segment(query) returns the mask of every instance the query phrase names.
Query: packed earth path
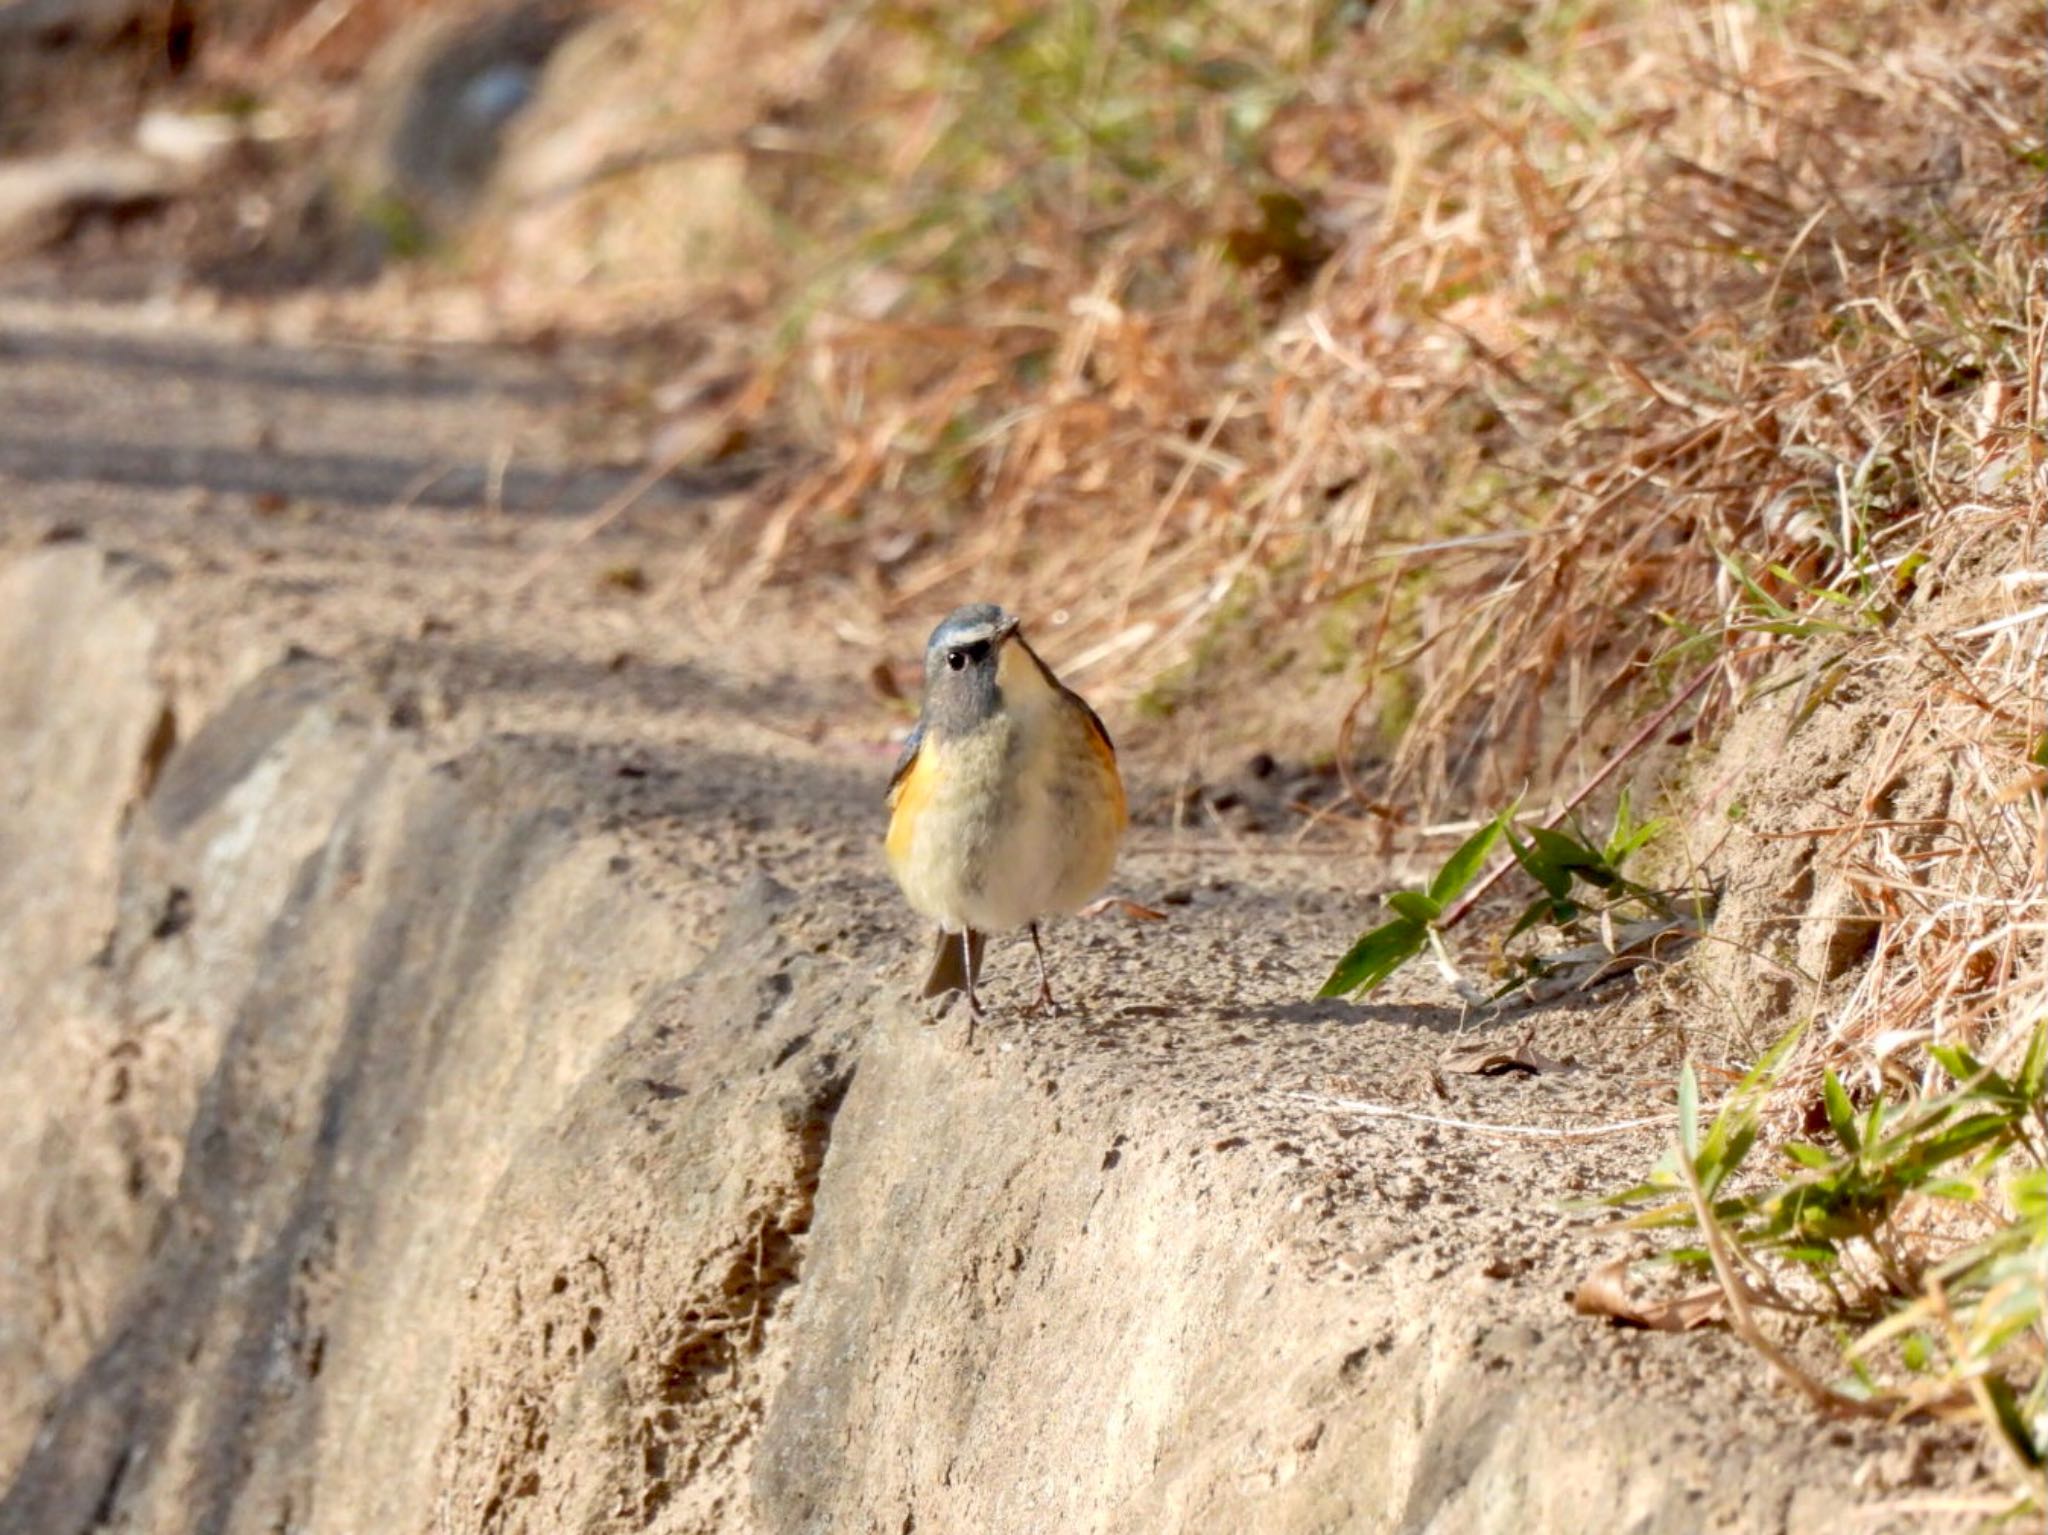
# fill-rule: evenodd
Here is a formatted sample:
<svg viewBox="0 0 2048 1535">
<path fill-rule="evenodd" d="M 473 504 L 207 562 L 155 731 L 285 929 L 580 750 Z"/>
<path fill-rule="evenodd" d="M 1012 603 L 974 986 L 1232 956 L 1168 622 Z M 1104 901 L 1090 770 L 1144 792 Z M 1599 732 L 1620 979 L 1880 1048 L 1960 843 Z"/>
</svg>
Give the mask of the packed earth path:
<svg viewBox="0 0 2048 1535">
<path fill-rule="evenodd" d="M 1722 1329 L 1662 1335 L 1573 1314 L 1571 1291 L 1602 1263 L 1654 1249 L 1582 1202 L 1637 1179 L 1665 1144 L 1688 1020 L 1651 984 L 1483 1018 L 1421 977 L 1397 1001 L 1313 1002 L 1317 983 L 1403 871 L 1346 842 L 1304 841 L 1262 765 L 1242 789 L 1260 815 L 1189 815 L 1174 764 L 1126 752 L 1135 818 L 1114 891 L 1139 907 L 1054 924 L 1047 937 L 1065 1013 L 1031 1017 L 1031 951 L 1020 935 L 991 945 L 981 1029 L 911 1001 L 927 941 L 882 870 L 883 792 L 902 715 L 869 682 L 878 659 L 912 665 L 924 628 L 964 590 L 885 630 L 832 590 L 766 583 L 738 614 L 702 604 L 691 551 L 744 488 L 738 473 L 641 485 L 639 461 L 606 457 L 599 360 L 558 353 L 297 339 L 262 309 L 220 315 L 20 294 L 0 303 L 0 1231 L 0 1531 L 1337 1531 L 1816 1531 L 1938 1528 L 1927 1484 L 1968 1485 L 1975 1444 L 1958 1430 L 1819 1420 Z"/>
</svg>

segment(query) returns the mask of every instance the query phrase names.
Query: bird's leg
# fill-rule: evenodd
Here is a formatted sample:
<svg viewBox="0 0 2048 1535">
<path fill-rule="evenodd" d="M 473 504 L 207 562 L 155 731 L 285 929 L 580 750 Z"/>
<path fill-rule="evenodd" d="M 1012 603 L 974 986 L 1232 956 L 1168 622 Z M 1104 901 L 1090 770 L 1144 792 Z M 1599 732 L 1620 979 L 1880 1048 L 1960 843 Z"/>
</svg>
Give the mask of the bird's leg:
<svg viewBox="0 0 2048 1535">
<path fill-rule="evenodd" d="M 1050 984 L 1049 976 L 1038 924 L 1034 921 L 1028 925 L 1036 956 L 1040 983 L 1037 1005 L 1040 1012 L 1049 1013 L 1058 1011 Z"/>
<path fill-rule="evenodd" d="M 963 925 L 960 937 L 967 1008 L 971 1021 L 980 1021 L 984 1015 L 977 996 L 973 949 L 973 931 Z"/>
</svg>

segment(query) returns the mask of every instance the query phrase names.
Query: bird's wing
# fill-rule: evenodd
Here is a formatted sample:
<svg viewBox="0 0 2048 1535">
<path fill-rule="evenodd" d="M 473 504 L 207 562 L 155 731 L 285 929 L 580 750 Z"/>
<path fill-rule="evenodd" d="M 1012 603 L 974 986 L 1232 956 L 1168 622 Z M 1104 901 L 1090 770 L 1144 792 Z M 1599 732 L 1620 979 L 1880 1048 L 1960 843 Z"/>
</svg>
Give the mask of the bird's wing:
<svg viewBox="0 0 2048 1535">
<path fill-rule="evenodd" d="M 892 809 L 896 804 L 903 784 L 916 762 L 921 748 L 924 735 L 924 725 L 921 720 L 906 741 L 891 776 L 887 793 L 887 803 Z"/>
<path fill-rule="evenodd" d="M 1013 643 L 1019 645 L 1053 689 L 1080 710 L 1111 762 L 1116 761 L 1114 743 L 1101 718 L 1085 698 L 1064 684 L 1045 662 L 1020 635 Z"/>
<path fill-rule="evenodd" d="M 1116 755 L 1114 743 L 1101 718 L 1089 703 L 1080 695 L 1062 684 L 1058 684 L 1062 693 L 1081 710 L 1093 732 L 1113 763 Z"/>
</svg>

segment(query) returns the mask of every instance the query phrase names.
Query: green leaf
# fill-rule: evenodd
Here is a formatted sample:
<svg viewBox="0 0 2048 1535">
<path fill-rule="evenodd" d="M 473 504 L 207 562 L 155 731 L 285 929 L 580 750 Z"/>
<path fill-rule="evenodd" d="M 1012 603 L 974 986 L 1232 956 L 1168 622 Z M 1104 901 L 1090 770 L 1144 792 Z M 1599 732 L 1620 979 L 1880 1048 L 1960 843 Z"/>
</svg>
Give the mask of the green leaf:
<svg viewBox="0 0 2048 1535">
<path fill-rule="evenodd" d="M 1877 1148 L 1881 1139 L 1884 1119 L 1885 1101 L 1884 1096 L 1880 1093 L 1874 1096 L 1865 1114 L 1860 1134 L 1860 1144 L 1865 1147 Z"/>
<path fill-rule="evenodd" d="M 1599 867 L 1602 862 L 1599 852 L 1569 835 L 1553 828 L 1534 826 L 1528 829 L 1530 839 L 1544 859 L 1561 869 L 1580 870 Z"/>
<path fill-rule="evenodd" d="M 1774 1079 L 1779 1065 L 1801 1038 L 1807 1025 L 1807 1019 L 1796 1023 L 1771 1045 L 1745 1075 L 1736 1090 L 1739 1095 L 1747 1095 Z"/>
<path fill-rule="evenodd" d="M 1549 864 L 1573 874 L 1600 889 L 1610 888 L 1619 882 L 1620 877 L 1599 851 L 1578 838 L 1552 828 L 1532 827 L 1529 834 L 1540 856 Z"/>
<path fill-rule="evenodd" d="M 1428 889 L 1428 896 L 1442 905 L 1453 901 L 1470 885 L 1501 836 L 1513 807 L 1509 807 L 1480 828 L 1455 850 L 1440 868 Z"/>
<path fill-rule="evenodd" d="M 1820 1169 L 1830 1166 L 1834 1159 L 1833 1155 L 1821 1147 L 1808 1143 L 1794 1142 L 1785 1144 L 1782 1148 L 1786 1155 L 1799 1164 L 1810 1169 Z"/>
<path fill-rule="evenodd" d="M 1374 989 L 1422 949 L 1427 940 L 1427 926 L 1406 917 L 1398 917 L 1362 935 L 1352 948 L 1341 958 L 1317 994 L 1321 998 L 1331 998 Z"/>
<path fill-rule="evenodd" d="M 1512 851 L 1517 861 L 1526 872 L 1539 883 L 1553 900 L 1564 900 L 1569 896 L 1571 881 L 1570 873 L 1549 859 L 1532 842 L 1526 842 L 1509 829 L 1506 834 Z"/>
<path fill-rule="evenodd" d="M 1443 907 L 1440 901 L 1416 891 L 1397 891 L 1385 897 L 1386 904 L 1402 917 L 1425 925 L 1434 921 L 1441 915 Z"/>
<path fill-rule="evenodd" d="M 1717 1119 L 1706 1144 L 1710 1165 L 1704 1177 L 1704 1190 L 1710 1197 L 1728 1177 L 1740 1168 L 1757 1139 L 1757 1123 L 1753 1112 L 1735 1115 L 1726 1110 Z"/>
<path fill-rule="evenodd" d="M 1648 822 L 1637 828 L 1626 838 L 1611 838 L 1605 852 L 1606 863 L 1617 869 L 1627 859 L 1662 833 L 1666 822 L 1660 819 Z"/>
<path fill-rule="evenodd" d="M 1505 941 L 1510 941 L 1542 922 L 1556 922 L 1556 903 L 1548 894 L 1536 898 L 1527 905 L 1511 928 Z"/>
<path fill-rule="evenodd" d="M 1831 1067 L 1824 1075 L 1823 1088 L 1824 1104 L 1829 1122 L 1838 1140 L 1853 1155 L 1860 1150 L 1853 1108 L 1844 1087 Z"/>
<path fill-rule="evenodd" d="M 1678 1087 L 1679 1136 L 1684 1155 L 1696 1165 L 1699 1155 L 1698 1112 L 1698 1085 L 1690 1060 L 1682 1066 Z"/>
<path fill-rule="evenodd" d="M 1984 1376 L 1983 1382 L 1993 1407 L 1995 1426 L 2019 1459 L 2030 1468 L 2039 1470 L 2043 1463 L 2043 1448 L 2037 1444 L 2010 1384 L 2002 1374 L 1993 1372 Z"/>
<path fill-rule="evenodd" d="M 1797 620 L 1798 615 L 1778 601 L 1755 581 L 1738 561 L 1721 551 L 1716 551 L 1717 558 L 1723 567 L 1737 582 L 1756 604 L 1759 609 L 1770 618 L 1782 622 L 1792 622 Z"/>
<path fill-rule="evenodd" d="M 1710 1196 L 1720 1180 L 1739 1165 L 1755 1140 L 1756 1114 L 1754 1102 L 1740 1095 L 1732 1095 L 1711 1124 L 1698 1157 L 1706 1191 Z"/>
<path fill-rule="evenodd" d="M 2048 1090 L 2048 1020 L 2036 1026 L 2017 1076 L 2017 1083 L 2022 1094 L 2031 1101 L 2040 1101 Z"/>
<path fill-rule="evenodd" d="M 1618 870 L 1625 861 L 1660 833 L 1664 824 L 1660 819 L 1634 825 L 1629 791 L 1625 787 L 1619 796 L 1613 827 L 1604 850 L 1604 860 L 1610 868 Z"/>
<path fill-rule="evenodd" d="M 1924 1140 L 1914 1149 L 1913 1162 L 1924 1172 L 1967 1154 L 1984 1144 L 2008 1134 L 2012 1128 L 2012 1118 L 2006 1114 L 1993 1112 L 1975 1114 L 1947 1126 Z"/>
<path fill-rule="evenodd" d="M 1965 1085 L 1983 1072 L 1983 1064 L 1962 1047 L 1954 1045 L 1929 1045 L 1928 1052 L 1959 1085 Z"/>
<path fill-rule="evenodd" d="M 1938 1198 L 1974 1204 L 1982 1199 L 1985 1186 L 1973 1180 L 1937 1179 L 1921 1185 L 1918 1190 L 1921 1195 L 1930 1198 Z"/>
<path fill-rule="evenodd" d="M 1676 1227 L 1692 1227 L 1697 1223 L 1690 1198 L 1681 1198 L 1639 1212 L 1622 1223 L 1628 1229 L 1658 1229 Z"/>
<path fill-rule="evenodd" d="M 1838 1261 L 1839 1253 L 1832 1244 L 1823 1242 L 1788 1245 L 1778 1250 L 1787 1258 L 1815 1268 L 1829 1268 Z"/>
<path fill-rule="evenodd" d="M 1633 831 L 1632 818 L 1632 798 L 1630 789 L 1624 785 L 1617 798 L 1616 810 L 1609 845 L 1626 840 Z"/>
<path fill-rule="evenodd" d="M 2023 1221 L 2038 1222 L 2048 1217 L 2048 1169 L 2035 1168 L 2015 1175 L 2007 1182 L 2007 1194 L 2013 1205 L 2015 1212 Z"/>
</svg>

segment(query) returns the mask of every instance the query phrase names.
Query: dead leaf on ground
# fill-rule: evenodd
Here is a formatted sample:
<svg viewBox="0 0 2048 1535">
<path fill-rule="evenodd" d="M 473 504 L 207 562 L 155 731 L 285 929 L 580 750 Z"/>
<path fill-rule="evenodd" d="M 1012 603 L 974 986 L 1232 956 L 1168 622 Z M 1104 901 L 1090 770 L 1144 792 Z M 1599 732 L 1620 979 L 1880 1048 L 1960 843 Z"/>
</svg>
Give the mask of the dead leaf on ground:
<svg viewBox="0 0 2048 1535">
<path fill-rule="evenodd" d="M 1097 917 L 1114 910 L 1131 919 L 1143 921 L 1167 921 L 1165 913 L 1122 897 L 1104 896 L 1083 907 L 1078 914 L 1084 917 Z"/>
<path fill-rule="evenodd" d="M 1551 1057 L 1537 1049 L 1527 1039 L 1514 1045 L 1482 1044 L 1463 1047 L 1449 1052 L 1442 1058 L 1442 1070 L 1455 1074 L 1495 1076 L 1517 1073 L 1532 1075 L 1552 1074 L 1574 1069 L 1569 1063 Z"/>
<path fill-rule="evenodd" d="M 1597 1266 L 1575 1289 L 1571 1300 L 1575 1314 L 1605 1317 L 1620 1325 L 1669 1332 L 1685 1332 L 1721 1319 L 1726 1295 L 1718 1285 L 1663 1301 L 1639 1302 L 1630 1296 L 1627 1283 L 1628 1260 L 1616 1259 Z"/>
</svg>

